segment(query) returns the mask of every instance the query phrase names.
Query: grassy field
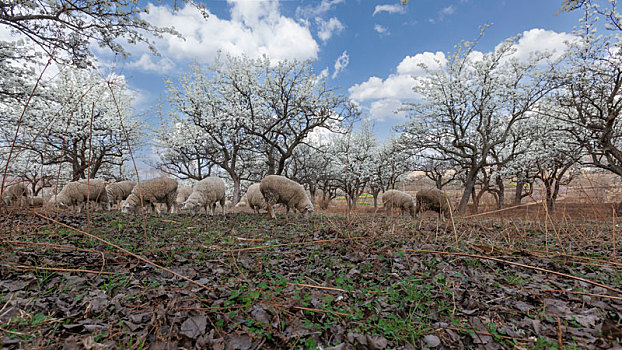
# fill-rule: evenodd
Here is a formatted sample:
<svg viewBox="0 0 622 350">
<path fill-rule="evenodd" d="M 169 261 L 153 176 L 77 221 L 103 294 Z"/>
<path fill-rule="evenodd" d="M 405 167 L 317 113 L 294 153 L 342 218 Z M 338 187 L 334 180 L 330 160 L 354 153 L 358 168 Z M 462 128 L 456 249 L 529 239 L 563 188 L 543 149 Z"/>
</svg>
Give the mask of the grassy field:
<svg viewBox="0 0 622 350">
<path fill-rule="evenodd" d="M 117 212 L 95 213 L 89 217 L 39 211 L 6 211 L 0 214 L 1 249 L 0 290 L 0 332 L 4 348 L 164 349 L 169 348 L 258 349 L 278 348 L 329 349 L 411 349 L 415 348 L 550 349 L 609 348 L 620 344 L 622 337 L 622 262 L 613 258 L 622 255 L 612 217 L 572 217 L 570 213 L 586 212 L 579 207 L 553 217 L 517 209 L 504 215 L 462 218 L 440 223 L 434 215 L 414 220 L 408 217 L 389 217 L 364 204 L 356 214 L 318 213 L 308 222 L 298 216 L 281 214 L 277 222 L 244 211 L 216 217 L 174 215 L 159 217 L 121 214 Z"/>
</svg>

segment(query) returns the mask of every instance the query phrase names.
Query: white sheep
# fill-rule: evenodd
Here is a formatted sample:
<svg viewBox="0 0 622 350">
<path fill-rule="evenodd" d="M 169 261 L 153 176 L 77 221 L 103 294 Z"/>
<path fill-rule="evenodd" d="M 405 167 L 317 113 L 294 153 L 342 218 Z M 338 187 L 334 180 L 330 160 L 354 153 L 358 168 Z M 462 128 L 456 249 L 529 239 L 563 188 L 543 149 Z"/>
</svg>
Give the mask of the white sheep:
<svg viewBox="0 0 622 350">
<path fill-rule="evenodd" d="M 2 199 L 3 203 L 7 206 L 17 205 L 21 206 L 29 202 L 32 196 L 32 192 L 29 186 L 28 186 L 23 183 L 16 183 L 5 188 L 2 194 Z"/>
<path fill-rule="evenodd" d="M 121 201 L 126 199 L 131 193 L 137 182 L 133 181 L 127 180 L 106 185 L 106 192 L 108 196 L 108 199 L 111 204 L 111 206 L 115 204 L 118 208 L 122 207 L 120 205 Z"/>
<path fill-rule="evenodd" d="M 411 195 L 405 192 L 397 190 L 387 190 L 382 196 L 383 206 L 386 212 L 390 213 L 393 208 L 398 208 L 401 210 L 401 214 L 408 212 L 413 218 L 415 215 L 415 203 Z"/>
<path fill-rule="evenodd" d="M 436 211 L 440 218 L 443 214 L 445 218 L 449 219 L 452 211 L 450 202 L 448 198 L 444 192 L 435 188 L 425 189 L 419 190 L 416 194 L 417 210 L 417 214 L 424 212 L 428 210 Z"/>
<path fill-rule="evenodd" d="M 190 212 L 195 216 L 203 206 L 207 212 L 209 207 L 211 210 L 211 216 L 215 215 L 216 202 L 221 204 L 223 215 L 225 215 L 225 185 L 223 180 L 217 177 L 208 177 L 203 179 L 195 184 L 192 192 L 188 198 L 183 204 L 182 209 Z"/>
<path fill-rule="evenodd" d="M 313 213 L 314 207 L 307 195 L 303 186 L 294 181 L 278 175 L 269 175 L 262 180 L 260 184 L 260 190 L 266 202 L 266 206 L 268 213 L 271 218 L 276 219 L 273 208 L 274 205 L 278 203 L 282 204 L 289 208 L 293 208 L 299 211 L 307 218 Z"/>
<path fill-rule="evenodd" d="M 259 214 L 259 209 L 266 209 L 267 205 L 265 200 L 261 192 L 259 182 L 248 187 L 246 194 L 247 202 L 248 206 L 253 209 L 256 214 Z"/>
<path fill-rule="evenodd" d="M 100 203 L 105 210 L 109 210 L 109 203 L 104 181 L 96 179 L 82 180 L 67 183 L 58 195 L 54 196 L 49 200 L 48 205 L 57 205 L 60 207 L 65 209 L 71 206 L 80 213 L 83 204 L 90 202 Z"/>
<path fill-rule="evenodd" d="M 144 205 L 149 205 L 151 209 L 156 211 L 159 216 L 160 213 L 155 206 L 156 203 L 165 203 L 167 207 L 167 212 L 174 213 L 175 201 L 177 194 L 178 184 L 176 180 L 164 177 L 147 180 L 137 184 L 125 201 L 122 207 L 122 212 L 127 213 L 136 213 Z"/>
<path fill-rule="evenodd" d="M 179 186 L 178 189 L 176 198 L 175 203 L 177 208 L 181 208 L 183 204 L 188 198 L 192 192 L 193 188 L 189 186 Z"/>
</svg>

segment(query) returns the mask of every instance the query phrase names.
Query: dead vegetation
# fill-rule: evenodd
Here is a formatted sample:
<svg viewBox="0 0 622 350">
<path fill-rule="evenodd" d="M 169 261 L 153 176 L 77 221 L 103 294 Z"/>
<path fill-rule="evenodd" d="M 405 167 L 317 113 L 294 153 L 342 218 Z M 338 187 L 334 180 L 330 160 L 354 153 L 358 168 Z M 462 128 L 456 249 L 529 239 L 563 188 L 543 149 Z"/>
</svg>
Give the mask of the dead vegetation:
<svg viewBox="0 0 622 350">
<path fill-rule="evenodd" d="M 115 213 L 95 213 L 87 229 L 86 217 L 39 211 L 4 211 L 0 217 L 2 251 L 0 277 L 0 329 L 4 348 L 44 347 L 111 348 L 169 347 L 235 349 L 284 348 L 392 349 L 431 348 L 610 348 L 622 341 L 622 268 L 620 244 L 613 240 L 618 230 L 613 217 L 597 207 L 589 218 L 574 218 L 570 209 L 555 216 L 537 215 L 534 206 L 527 216 L 514 209 L 502 217 L 455 218 L 455 227 L 429 214 L 421 220 L 370 213 L 349 215 L 319 213 L 309 221 L 290 214 L 288 220 L 271 221 L 264 215 L 250 214 L 248 208 L 227 217 L 220 215 L 209 221 L 187 215 L 144 217 Z"/>
</svg>

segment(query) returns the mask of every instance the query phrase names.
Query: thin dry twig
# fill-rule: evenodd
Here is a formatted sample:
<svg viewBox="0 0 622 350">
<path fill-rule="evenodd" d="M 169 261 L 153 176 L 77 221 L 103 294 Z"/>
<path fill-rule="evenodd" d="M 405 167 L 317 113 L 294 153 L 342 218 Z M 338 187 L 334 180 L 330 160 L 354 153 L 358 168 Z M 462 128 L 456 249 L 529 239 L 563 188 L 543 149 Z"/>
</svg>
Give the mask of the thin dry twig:
<svg viewBox="0 0 622 350">
<path fill-rule="evenodd" d="M 352 316 L 349 314 L 343 313 L 334 311 L 317 309 L 313 308 L 309 308 L 297 306 L 292 306 L 293 309 L 316 312 L 323 313 L 327 313 L 342 316 Z"/>
<path fill-rule="evenodd" d="M 96 274 L 113 275 L 118 273 L 116 272 L 111 272 L 99 271 L 79 269 L 60 268 L 54 267 L 42 267 L 38 266 L 18 265 L 6 265 L 7 267 L 20 268 L 22 269 L 37 270 L 55 271 L 62 272 L 70 272 L 91 273 Z"/>
<path fill-rule="evenodd" d="M 36 212 L 34 214 L 44 219 L 75 231 L 115 248 L 137 259 L 162 270 L 172 274 L 178 277 L 202 288 L 208 290 L 213 290 L 213 289 L 195 281 L 191 279 L 153 262 L 148 259 L 133 253 L 119 246 L 105 240 L 99 237 L 94 235 L 71 226 L 65 224 Z"/>
<path fill-rule="evenodd" d="M 403 249 L 403 251 L 418 254 L 432 254 L 447 255 L 467 257 L 493 261 L 516 266 L 526 268 L 560 276 L 580 281 L 597 286 L 604 288 L 622 295 L 622 290 L 602 284 L 597 282 L 563 273 L 529 265 L 519 263 L 500 259 L 492 257 L 463 253 L 452 252 L 425 250 Z"/>
</svg>

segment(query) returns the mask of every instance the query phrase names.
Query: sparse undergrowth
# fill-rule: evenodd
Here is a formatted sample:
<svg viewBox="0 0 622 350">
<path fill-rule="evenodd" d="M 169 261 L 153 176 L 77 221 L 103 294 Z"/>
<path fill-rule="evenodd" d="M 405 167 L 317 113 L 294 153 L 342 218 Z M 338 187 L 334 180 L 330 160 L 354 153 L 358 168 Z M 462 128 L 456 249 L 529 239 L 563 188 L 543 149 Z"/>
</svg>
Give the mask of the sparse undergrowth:
<svg viewBox="0 0 622 350">
<path fill-rule="evenodd" d="M 265 216 L 241 213 L 213 218 L 181 216 L 143 218 L 115 213 L 96 213 L 87 228 L 84 217 L 49 214 L 54 220 L 84 230 L 199 283 L 194 284 L 144 262 L 92 238 L 28 212 L 11 212 L 0 215 L 3 248 L 0 284 L 0 330 L 5 348 L 74 346 L 92 348 L 97 344 L 112 348 L 164 348 L 168 347 L 249 349 L 270 348 L 360 348 L 383 349 L 432 347 L 443 348 L 560 348 L 610 348 L 622 341 L 622 295 L 608 288 L 622 286 L 622 263 L 614 263 L 610 227 L 598 223 L 565 221 L 554 224 L 540 221 L 481 219 L 457 219 L 455 233 L 450 223 L 439 223 L 434 216 L 422 221 L 369 215 L 350 217 L 319 214 L 308 222 L 294 215 L 274 223 Z M 491 257 L 583 278 L 584 282 L 540 270 L 482 258 Z M 438 254 L 431 251 L 468 253 L 472 256 Z"/>
</svg>

